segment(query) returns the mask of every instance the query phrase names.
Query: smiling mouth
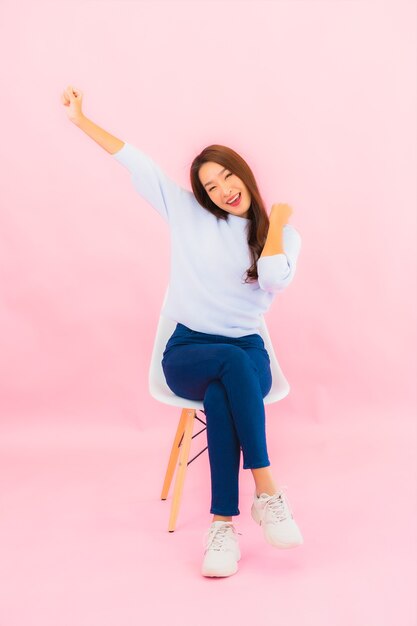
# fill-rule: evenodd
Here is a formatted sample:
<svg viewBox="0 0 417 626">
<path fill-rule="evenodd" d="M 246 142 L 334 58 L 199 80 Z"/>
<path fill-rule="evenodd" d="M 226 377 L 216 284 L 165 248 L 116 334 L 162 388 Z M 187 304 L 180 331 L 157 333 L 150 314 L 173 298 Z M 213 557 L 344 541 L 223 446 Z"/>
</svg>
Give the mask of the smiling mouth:
<svg viewBox="0 0 417 626">
<path fill-rule="evenodd" d="M 240 191 L 232 202 L 226 202 L 229 206 L 233 206 L 233 207 L 237 206 L 240 202 L 241 198 L 241 194 Z"/>
</svg>

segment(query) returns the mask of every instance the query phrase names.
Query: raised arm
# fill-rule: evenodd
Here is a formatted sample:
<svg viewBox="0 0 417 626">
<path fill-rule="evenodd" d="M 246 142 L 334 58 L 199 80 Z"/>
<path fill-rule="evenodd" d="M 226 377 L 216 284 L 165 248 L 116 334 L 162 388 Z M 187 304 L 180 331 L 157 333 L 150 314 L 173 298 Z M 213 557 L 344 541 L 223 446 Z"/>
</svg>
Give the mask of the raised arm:
<svg viewBox="0 0 417 626">
<path fill-rule="evenodd" d="M 82 113 L 82 101 L 83 95 L 81 91 L 70 85 L 62 93 L 61 100 L 66 109 L 67 115 L 71 122 L 80 128 L 130 172 L 132 182 L 137 192 L 169 223 L 172 219 L 183 219 L 187 209 L 192 210 L 192 204 L 195 200 L 192 192 L 182 187 L 169 177 L 157 163 L 147 154 L 128 142 L 124 142 L 109 133 L 94 123 Z"/>
<path fill-rule="evenodd" d="M 61 100 L 66 109 L 67 114 L 70 121 L 80 128 L 98 144 L 108 152 L 113 155 L 117 152 L 124 146 L 124 142 L 106 131 L 93 122 L 84 115 L 82 111 L 82 102 L 83 94 L 81 90 L 69 85 L 63 92 L 61 96 Z"/>
</svg>

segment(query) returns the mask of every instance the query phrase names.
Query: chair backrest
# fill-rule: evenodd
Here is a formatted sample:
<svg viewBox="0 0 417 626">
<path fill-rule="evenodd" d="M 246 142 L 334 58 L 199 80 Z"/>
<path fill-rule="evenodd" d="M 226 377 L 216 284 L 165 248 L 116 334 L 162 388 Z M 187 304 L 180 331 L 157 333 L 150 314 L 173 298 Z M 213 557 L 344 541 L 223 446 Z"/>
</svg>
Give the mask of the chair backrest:
<svg viewBox="0 0 417 626">
<path fill-rule="evenodd" d="M 192 408 L 203 409 L 203 402 L 195 401 L 181 398 L 175 395 L 167 385 L 161 363 L 164 350 L 169 339 L 176 327 L 177 322 L 160 314 L 159 322 L 157 327 L 149 371 L 149 390 L 151 395 L 159 401 L 167 404 L 187 408 Z M 264 404 L 273 403 L 285 397 L 290 392 L 290 386 L 283 373 L 275 353 L 264 316 L 261 317 L 260 333 L 264 341 L 264 344 L 270 358 L 271 371 L 272 377 L 272 386 L 270 391 L 264 399 Z M 167 300 L 169 285 L 166 290 L 161 310 Z"/>
</svg>

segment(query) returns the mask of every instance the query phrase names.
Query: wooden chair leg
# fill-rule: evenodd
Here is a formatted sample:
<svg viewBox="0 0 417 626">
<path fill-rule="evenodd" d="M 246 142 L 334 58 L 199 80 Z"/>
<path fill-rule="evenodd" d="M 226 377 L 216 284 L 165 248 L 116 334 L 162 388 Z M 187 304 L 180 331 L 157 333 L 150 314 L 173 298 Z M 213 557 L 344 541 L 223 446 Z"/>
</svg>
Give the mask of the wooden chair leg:
<svg viewBox="0 0 417 626">
<path fill-rule="evenodd" d="M 178 457 L 180 448 L 179 446 L 181 439 L 184 435 L 187 412 L 184 410 L 182 410 L 180 418 L 174 440 L 172 446 L 164 481 L 161 496 L 161 500 L 166 500 L 168 496 L 169 491 Z"/>
<path fill-rule="evenodd" d="M 177 470 L 173 497 L 168 528 L 169 532 L 174 532 L 180 504 L 188 461 L 191 444 L 195 413 L 196 413 L 194 409 L 183 409 L 183 413 L 185 416 L 185 429 L 179 457 L 178 469 Z"/>
</svg>

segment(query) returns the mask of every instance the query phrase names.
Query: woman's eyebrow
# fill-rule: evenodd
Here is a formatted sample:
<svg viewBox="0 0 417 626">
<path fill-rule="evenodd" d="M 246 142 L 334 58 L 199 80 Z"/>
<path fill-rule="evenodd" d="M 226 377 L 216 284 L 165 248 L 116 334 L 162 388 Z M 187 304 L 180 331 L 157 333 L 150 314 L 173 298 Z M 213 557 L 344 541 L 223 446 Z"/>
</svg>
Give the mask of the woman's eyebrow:
<svg viewBox="0 0 417 626">
<path fill-rule="evenodd" d="M 222 173 L 228 169 L 229 168 L 223 168 L 219 173 L 218 175 L 221 175 Z M 214 181 L 209 181 L 203 186 L 205 187 L 213 182 Z"/>
</svg>

